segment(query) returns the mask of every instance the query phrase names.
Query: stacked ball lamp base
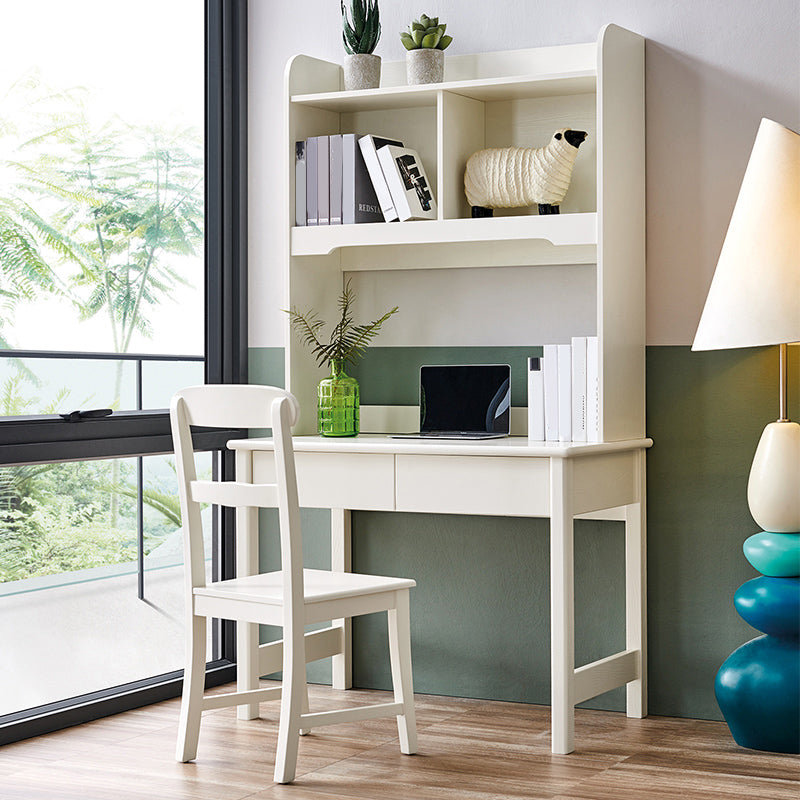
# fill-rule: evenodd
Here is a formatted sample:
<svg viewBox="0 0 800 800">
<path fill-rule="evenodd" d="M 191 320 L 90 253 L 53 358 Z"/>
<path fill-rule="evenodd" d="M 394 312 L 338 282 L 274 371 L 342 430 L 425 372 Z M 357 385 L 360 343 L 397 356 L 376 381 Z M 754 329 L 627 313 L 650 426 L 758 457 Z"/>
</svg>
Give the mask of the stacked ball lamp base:
<svg viewBox="0 0 800 800">
<path fill-rule="evenodd" d="M 744 644 L 730 655 L 718 672 L 715 687 L 717 701 L 736 742 L 743 747 L 771 752 L 800 753 L 800 532 L 774 532 L 762 531 L 749 537 L 744 544 L 744 553 L 749 562 L 762 574 L 739 587 L 734 598 L 736 610 L 746 622 L 764 634 Z"/>
</svg>

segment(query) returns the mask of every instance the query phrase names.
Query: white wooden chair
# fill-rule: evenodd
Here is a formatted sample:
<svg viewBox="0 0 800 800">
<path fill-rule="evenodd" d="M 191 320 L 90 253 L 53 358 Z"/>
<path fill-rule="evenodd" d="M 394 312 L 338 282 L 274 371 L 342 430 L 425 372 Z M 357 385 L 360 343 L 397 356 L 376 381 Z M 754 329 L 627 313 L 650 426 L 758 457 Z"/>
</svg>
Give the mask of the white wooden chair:
<svg viewBox="0 0 800 800">
<path fill-rule="evenodd" d="M 294 457 L 290 428 L 298 419 L 298 402 L 289 392 L 273 387 L 234 385 L 207 385 L 187 388 L 173 396 L 170 412 L 177 467 L 184 534 L 187 650 L 176 757 L 182 763 L 196 758 L 202 710 L 248 704 L 281 697 L 281 704 L 275 774 L 278 784 L 294 780 L 299 736 L 316 726 L 396 715 L 402 753 L 416 753 L 416 732 L 410 650 L 409 589 L 415 585 L 414 580 L 304 569 Z M 381 611 L 388 611 L 390 656 L 395 702 L 319 713 L 307 713 L 306 662 L 341 653 L 343 637 L 341 626 L 304 634 L 305 625 Z M 200 509 L 200 502 L 240 508 L 278 507 L 282 570 L 206 584 Z M 260 646 L 260 675 L 283 669 L 281 687 L 241 690 L 223 695 L 204 696 L 206 649 L 206 617 L 283 626 L 283 641 Z M 189 425 L 215 427 L 272 428 L 275 445 L 275 484 L 259 484 L 197 480 Z"/>
</svg>

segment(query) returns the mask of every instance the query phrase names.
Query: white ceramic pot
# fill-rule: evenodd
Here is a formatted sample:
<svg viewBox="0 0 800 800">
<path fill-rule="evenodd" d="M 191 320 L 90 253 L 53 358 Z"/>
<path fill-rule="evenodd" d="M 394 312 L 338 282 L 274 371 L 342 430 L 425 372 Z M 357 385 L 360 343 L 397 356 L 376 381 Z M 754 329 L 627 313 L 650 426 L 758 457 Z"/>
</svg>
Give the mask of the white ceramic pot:
<svg viewBox="0 0 800 800">
<path fill-rule="evenodd" d="M 374 54 L 345 54 L 344 61 L 344 90 L 357 90 L 378 88 L 380 84 L 381 58 Z"/>
<path fill-rule="evenodd" d="M 800 424 L 789 421 L 778 421 L 767 425 L 759 442 L 751 469 L 748 485 L 748 504 L 754 520 L 764 531 L 782 533 L 800 531 Z"/>
<path fill-rule="evenodd" d="M 444 50 L 421 48 L 407 51 L 406 58 L 407 84 L 412 85 L 442 82 L 444 77 Z"/>
</svg>

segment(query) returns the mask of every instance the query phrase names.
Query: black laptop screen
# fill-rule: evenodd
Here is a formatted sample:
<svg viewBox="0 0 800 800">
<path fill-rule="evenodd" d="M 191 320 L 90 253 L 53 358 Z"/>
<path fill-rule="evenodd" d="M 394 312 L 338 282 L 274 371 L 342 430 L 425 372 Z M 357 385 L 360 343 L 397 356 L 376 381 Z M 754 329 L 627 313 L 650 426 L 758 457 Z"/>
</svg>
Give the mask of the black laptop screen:
<svg viewBox="0 0 800 800">
<path fill-rule="evenodd" d="M 452 366 L 422 366 L 420 373 L 420 430 L 424 433 L 446 431 L 508 433 L 510 421 L 510 367 L 506 365 L 456 365 Z"/>
</svg>

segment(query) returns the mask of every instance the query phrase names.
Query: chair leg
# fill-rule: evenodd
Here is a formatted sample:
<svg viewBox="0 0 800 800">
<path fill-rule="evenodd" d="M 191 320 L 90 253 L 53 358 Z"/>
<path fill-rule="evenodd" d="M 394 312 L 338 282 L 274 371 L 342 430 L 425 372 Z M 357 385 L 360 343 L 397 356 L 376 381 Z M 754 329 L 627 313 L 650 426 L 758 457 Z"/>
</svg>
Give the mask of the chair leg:
<svg viewBox="0 0 800 800">
<path fill-rule="evenodd" d="M 391 668 L 395 702 L 403 702 L 405 714 L 397 716 L 398 730 L 401 752 L 405 754 L 414 754 L 417 750 L 417 741 L 412 672 L 409 601 L 408 589 L 396 593 L 397 600 L 396 607 L 388 611 L 388 622 Z"/>
<path fill-rule="evenodd" d="M 306 667 L 302 628 L 298 636 L 292 637 L 292 642 L 285 629 L 284 644 L 284 657 L 280 719 L 274 777 L 275 782 L 280 784 L 289 783 L 295 779 L 301 721 L 300 717 L 307 700 Z"/>
<path fill-rule="evenodd" d="M 302 713 L 306 715 L 309 711 L 308 687 L 307 678 L 307 670 L 306 670 L 302 700 Z M 299 731 L 300 736 L 308 735 L 311 731 L 311 728 L 301 728 Z"/>
<path fill-rule="evenodd" d="M 186 662 L 184 674 L 182 696 L 176 754 L 176 759 L 180 762 L 186 762 L 195 759 L 197 753 L 204 688 L 206 665 L 206 631 L 207 619 L 193 615 L 187 622 Z"/>
</svg>

